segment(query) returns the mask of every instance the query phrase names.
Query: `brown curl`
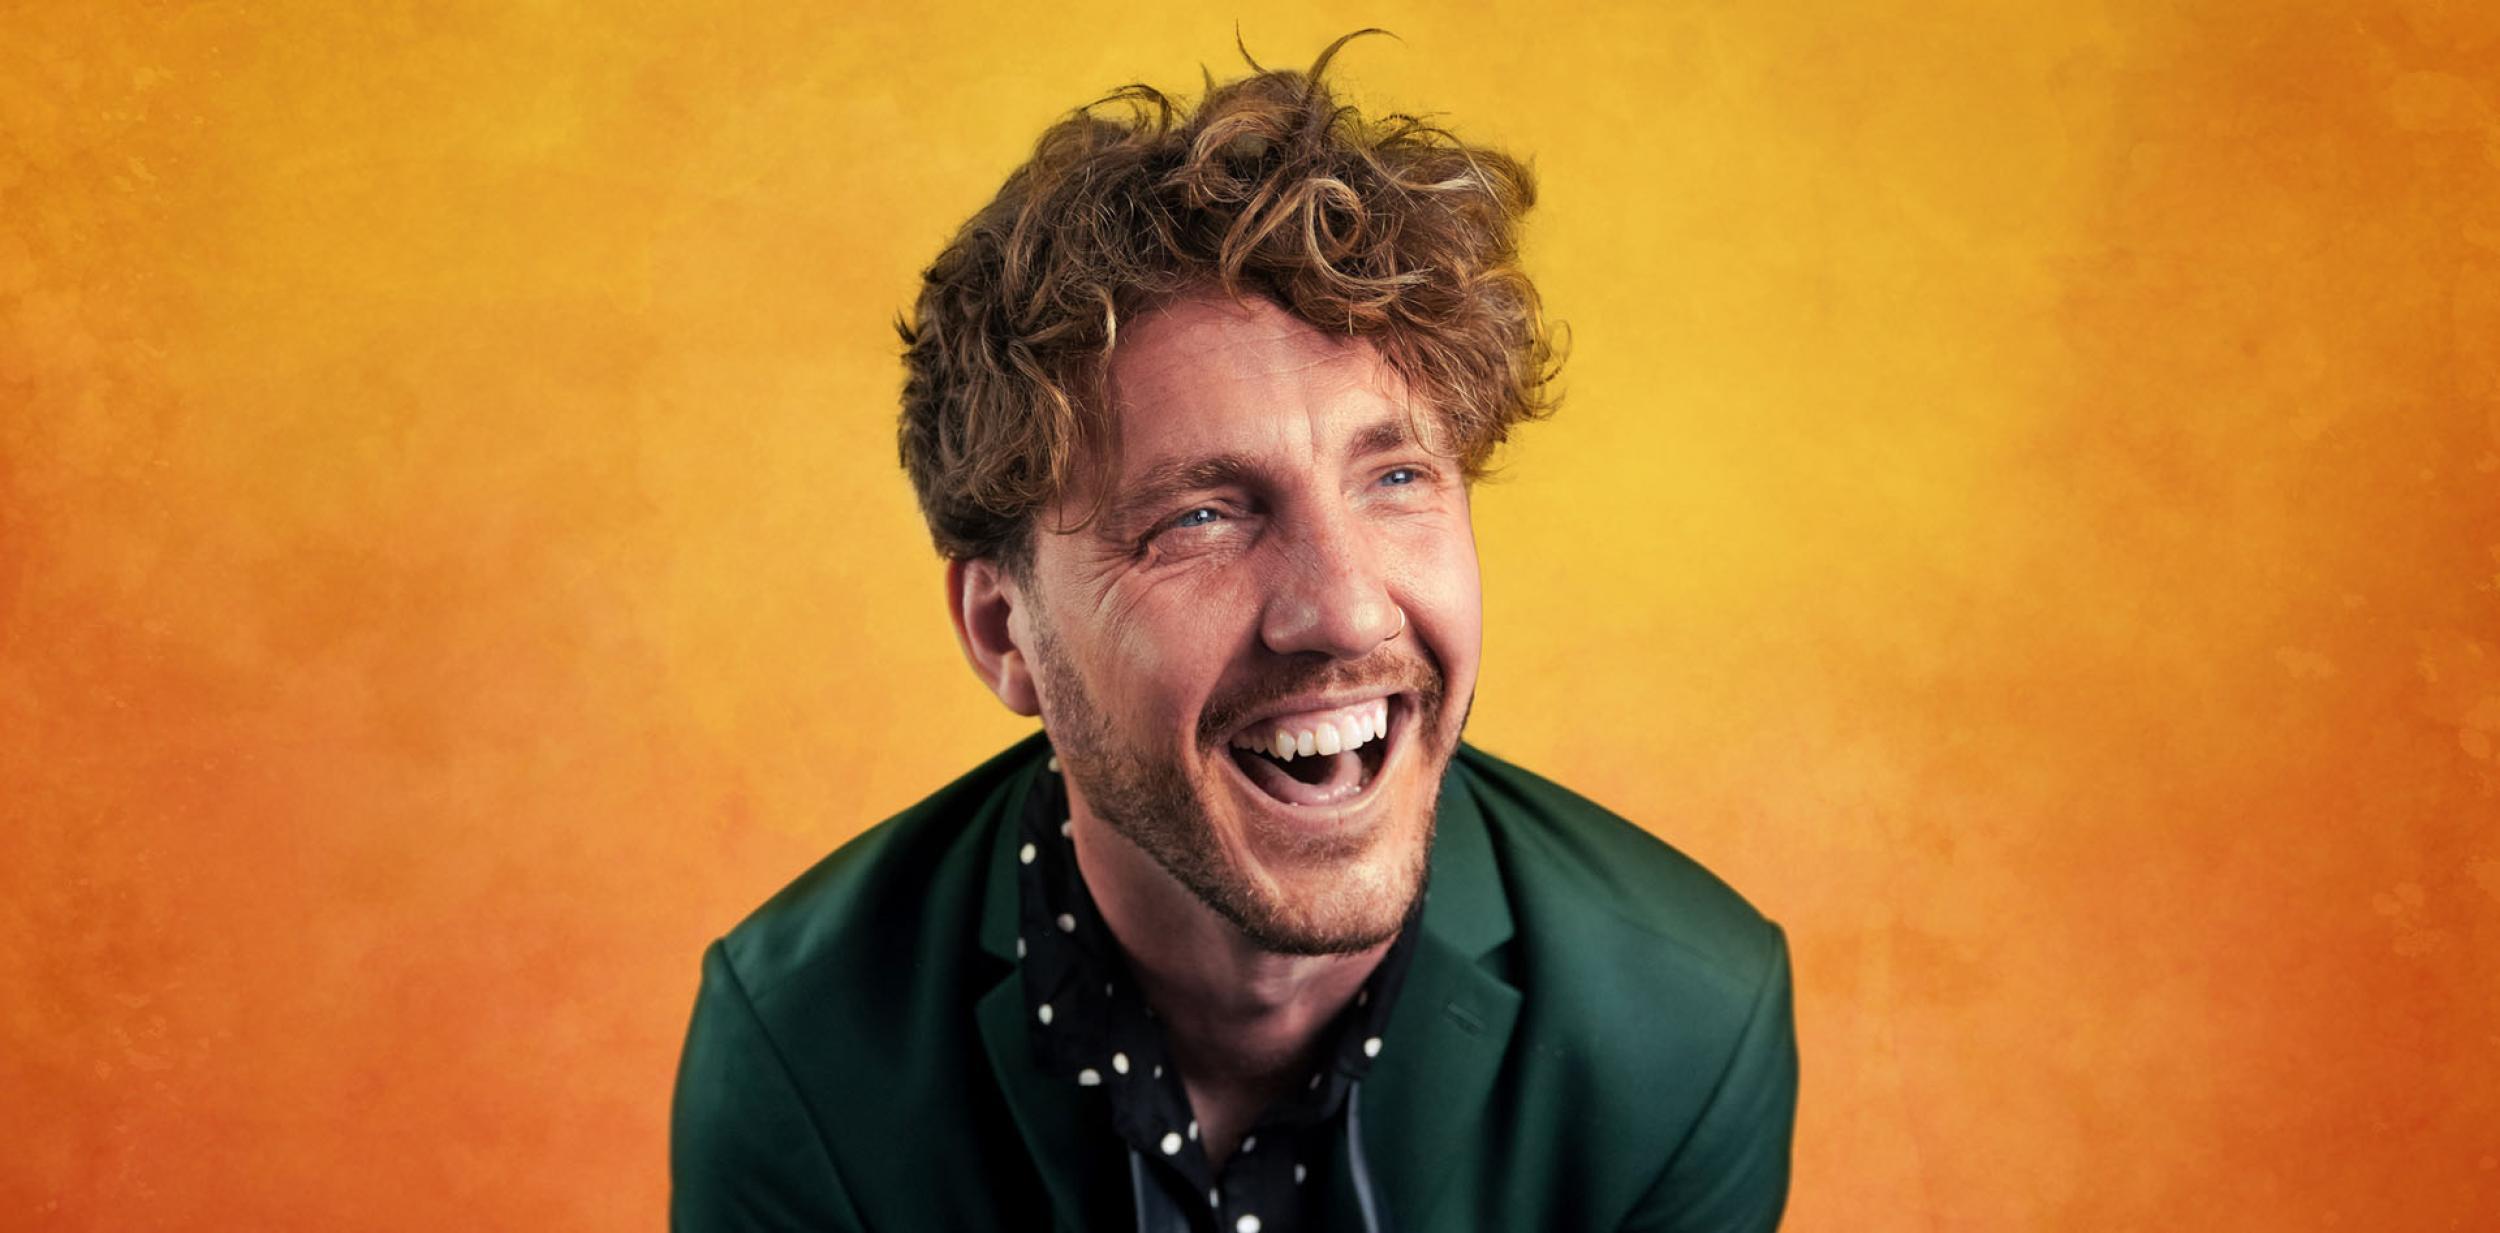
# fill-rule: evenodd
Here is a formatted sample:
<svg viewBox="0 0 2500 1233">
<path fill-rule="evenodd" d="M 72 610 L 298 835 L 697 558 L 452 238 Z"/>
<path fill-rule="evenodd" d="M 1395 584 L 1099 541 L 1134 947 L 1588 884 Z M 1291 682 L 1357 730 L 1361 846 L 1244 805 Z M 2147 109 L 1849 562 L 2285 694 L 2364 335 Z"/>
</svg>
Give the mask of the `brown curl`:
<svg viewBox="0 0 2500 1233">
<path fill-rule="evenodd" d="M 1370 119 L 1334 98 L 1322 76 L 1338 49 L 1370 29 L 1337 39 L 1306 72 L 1264 69 L 1208 90 L 1193 110 L 1142 83 L 1124 87 L 1053 125 L 992 201 L 967 222 L 927 271 L 915 310 L 896 324 L 907 350 L 899 450 L 940 553 L 954 559 L 997 558 L 1020 570 L 1029 564 L 1033 518 L 1067 489 L 1077 459 L 1090 458 L 1107 480 L 1117 437 L 1102 391 L 1120 324 L 1153 305 L 1202 288 L 1267 299 L 1320 330 L 1367 339 L 1446 431 L 1437 435 L 1472 482 L 1516 423 L 1552 413 L 1560 350 L 1518 256 L 1519 223 L 1535 197 L 1529 167 L 1409 114 Z"/>
</svg>

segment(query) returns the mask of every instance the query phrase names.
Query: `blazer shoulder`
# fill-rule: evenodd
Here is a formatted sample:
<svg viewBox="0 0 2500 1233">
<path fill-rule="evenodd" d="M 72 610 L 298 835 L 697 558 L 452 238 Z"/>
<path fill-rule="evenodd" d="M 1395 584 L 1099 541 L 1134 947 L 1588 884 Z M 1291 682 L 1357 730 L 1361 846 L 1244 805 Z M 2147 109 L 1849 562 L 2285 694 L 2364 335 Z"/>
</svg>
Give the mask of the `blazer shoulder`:
<svg viewBox="0 0 2500 1233">
<path fill-rule="evenodd" d="M 932 1193 L 916 1182 L 949 1160 L 982 1177 L 1000 1175 L 997 1129 L 1010 1124 L 984 1064 L 974 1006 L 1014 965 L 983 948 L 978 935 L 993 876 L 1005 871 L 1002 826 L 1047 757 L 1037 741 L 1023 742 L 839 847 L 763 903 L 709 950 L 680 1068 L 672 1146 L 681 1210 L 708 1216 L 698 1227 L 784 1227 L 976 1227 L 931 1214 L 929 1203 L 977 1204 L 980 1191 Z M 883 1110 L 955 1110 L 899 1140 Z"/>
<path fill-rule="evenodd" d="M 1785 933 L 1724 881 L 1672 845 L 1579 794 L 1478 750 L 1464 753 L 1464 783 L 1482 815 L 1509 900 L 1515 930 L 1498 968 L 1521 992 L 1520 1066 L 1587 1126 L 1609 1128 L 1602 1142 L 1582 1145 L 1608 1162 L 1605 1205 L 1628 1212 L 1646 1195 L 1671 1206 L 1739 1177 L 1743 1200 L 1774 1212 L 1784 1187 L 1788 1127 L 1796 1094 L 1792 980 Z M 1769 1228 L 1749 1218 L 1658 1227 Z"/>
<path fill-rule="evenodd" d="M 1010 805 L 1021 775 L 1044 756 L 1038 736 L 1011 747 L 936 792 L 852 838 L 783 887 L 728 932 L 721 942 L 723 957 L 761 1007 L 792 985 L 851 981 L 856 988 L 874 988 L 882 974 L 904 979 L 921 961 L 920 948 L 967 946 L 979 919 L 986 885 L 988 844 L 996 817 Z"/>
<path fill-rule="evenodd" d="M 1780 929 L 1723 879 L 1655 834 L 1560 784 L 1470 746 L 1462 746 L 1460 762 L 1499 853 L 1506 881 L 1523 914 L 1523 926 L 1573 935 L 1573 943 L 1658 954 L 1662 941 L 1680 961 L 1673 968 L 1705 982 L 1729 998 L 1751 1000 L 1785 944 Z"/>
</svg>

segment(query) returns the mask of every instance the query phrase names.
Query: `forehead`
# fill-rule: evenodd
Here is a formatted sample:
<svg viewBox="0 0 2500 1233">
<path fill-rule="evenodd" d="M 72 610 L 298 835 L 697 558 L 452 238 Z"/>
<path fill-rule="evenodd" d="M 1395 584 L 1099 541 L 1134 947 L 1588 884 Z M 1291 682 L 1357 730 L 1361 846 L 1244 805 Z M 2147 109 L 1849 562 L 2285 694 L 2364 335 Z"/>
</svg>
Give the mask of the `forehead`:
<svg viewBox="0 0 2500 1233">
<path fill-rule="evenodd" d="M 1298 457 L 1316 463 L 1365 438 L 1377 439 L 1376 427 L 1385 420 L 1404 430 L 1410 417 L 1404 383 L 1367 340 L 1325 334 L 1267 300 L 1200 296 L 1179 299 L 1140 316 L 1123 330 L 1106 376 L 1119 456 L 1113 473 L 1126 477 L 1176 456 L 1207 452 L 1262 455 L 1282 463 Z M 1416 415 L 1416 427 L 1429 431 L 1426 416 Z"/>
</svg>

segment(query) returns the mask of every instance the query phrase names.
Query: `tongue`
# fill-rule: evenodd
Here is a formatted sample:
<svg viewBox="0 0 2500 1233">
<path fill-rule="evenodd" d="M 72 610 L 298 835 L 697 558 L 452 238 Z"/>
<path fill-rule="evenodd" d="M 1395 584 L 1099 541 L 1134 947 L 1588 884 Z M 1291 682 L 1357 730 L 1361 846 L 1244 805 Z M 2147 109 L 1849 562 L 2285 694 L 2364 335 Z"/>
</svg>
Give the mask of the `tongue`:
<svg viewBox="0 0 2500 1233">
<path fill-rule="evenodd" d="M 1363 786 L 1362 761 L 1354 751 L 1332 755 L 1311 755 L 1296 762 L 1314 762 L 1322 772 L 1314 782 L 1304 782 L 1271 758 L 1255 753 L 1237 753 L 1236 758 L 1254 784 L 1271 796 L 1285 803 L 1302 806 L 1329 805 L 1357 795 Z"/>
</svg>

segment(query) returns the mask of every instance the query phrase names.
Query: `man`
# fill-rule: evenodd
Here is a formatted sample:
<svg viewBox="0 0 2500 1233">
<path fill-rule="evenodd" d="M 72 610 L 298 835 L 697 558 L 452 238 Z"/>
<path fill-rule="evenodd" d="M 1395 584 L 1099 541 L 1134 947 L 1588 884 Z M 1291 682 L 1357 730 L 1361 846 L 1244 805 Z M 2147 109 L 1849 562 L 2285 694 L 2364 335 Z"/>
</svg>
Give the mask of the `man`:
<svg viewBox="0 0 2500 1233">
<path fill-rule="evenodd" d="M 1784 1205 L 1797 1073 L 1784 936 L 1701 867 L 1593 804 L 1460 743 L 1478 674 L 1480 606 L 1468 487 L 1513 423 L 1546 412 L 1553 355 L 1515 241 L 1533 192 L 1520 164 L 1402 116 L 1367 122 L 1328 94 L 1324 53 L 1308 74 L 1260 71 L 1182 111 L 1141 86 L 1058 125 L 929 270 L 907 339 L 902 455 L 947 566 L 948 608 L 969 665 L 1002 702 L 1044 730 L 830 856 L 711 948 L 676 1091 L 674 1224 L 682 1230 L 1770 1230 Z"/>
</svg>

